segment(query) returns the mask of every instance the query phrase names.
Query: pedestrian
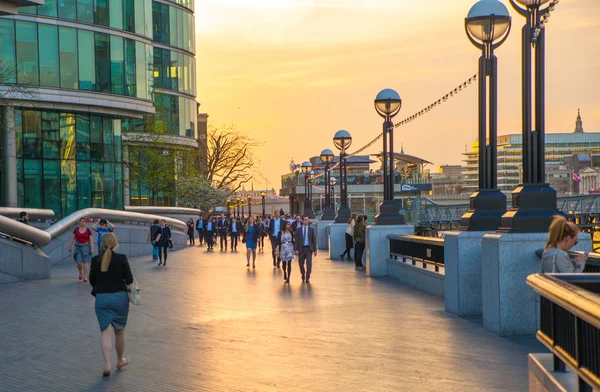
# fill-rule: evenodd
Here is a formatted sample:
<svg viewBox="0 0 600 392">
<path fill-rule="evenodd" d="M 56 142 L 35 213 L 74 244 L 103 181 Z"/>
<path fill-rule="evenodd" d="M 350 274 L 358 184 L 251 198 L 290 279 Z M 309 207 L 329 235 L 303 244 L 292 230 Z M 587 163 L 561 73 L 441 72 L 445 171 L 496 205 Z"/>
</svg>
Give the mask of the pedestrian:
<svg viewBox="0 0 600 392">
<path fill-rule="evenodd" d="M 92 244 L 93 240 L 93 235 L 91 230 L 87 226 L 87 218 L 81 218 L 79 221 L 79 225 L 73 232 L 68 249 L 71 254 L 73 250 L 73 245 L 75 248 L 75 252 L 74 256 L 79 272 L 79 280 L 83 280 L 87 282 L 89 271 L 90 262 L 94 252 Z"/>
<path fill-rule="evenodd" d="M 245 226 L 243 240 L 246 244 L 247 252 L 247 267 L 251 266 L 250 265 L 250 259 L 252 255 L 252 267 L 255 268 L 256 253 L 257 241 L 258 241 L 259 229 L 253 217 L 249 216 Z"/>
<path fill-rule="evenodd" d="M 588 257 L 587 253 L 575 257 L 572 260 L 567 252 L 578 243 L 578 239 L 579 229 L 575 223 L 567 221 L 565 217 L 556 215 L 549 228 L 548 240 L 542 255 L 542 273 L 579 273 L 584 271 Z"/>
<path fill-rule="evenodd" d="M 231 240 L 231 250 L 233 251 L 237 251 L 237 247 L 239 235 L 243 232 L 243 227 L 241 223 L 236 219 L 238 218 L 233 217 L 228 230 L 230 234 Z"/>
<path fill-rule="evenodd" d="M 302 226 L 302 217 L 298 214 L 296 215 L 295 216 L 295 220 L 292 224 L 291 228 L 293 233 L 295 233 L 298 228 Z"/>
<path fill-rule="evenodd" d="M 274 267 L 280 268 L 280 264 L 281 260 L 279 256 L 280 255 L 276 255 L 276 249 L 278 244 L 277 240 L 279 232 L 280 232 L 284 225 L 285 221 L 281 216 L 280 211 L 275 211 L 275 216 L 271 220 L 269 226 L 269 235 L 272 248 L 272 252 L 273 264 Z"/>
<path fill-rule="evenodd" d="M 222 252 L 223 248 L 223 244 L 225 244 L 225 252 L 227 249 L 227 242 L 229 223 L 224 214 L 221 214 L 221 215 L 217 222 L 217 228 L 218 234 L 220 238 L 220 249 Z"/>
<path fill-rule="evenodd" d="M 23 211 L 19 213 L 19 218 L 16 220 L 19 222 L 29 225 L 29 217 L 27 212 L 25 211 Z"/>
<path fill-rule="evenodd" d="M 195 227 L 194 223 L 193 218 L 190 218 L 187 223 L 187 233 L 189 238 L 189 242 L 188 246 L 192 246 L 195 245 L 195 241 L 194 237 L 195 233 Z"/>
<path fill-rule="evenodd" d="M 204 241 L 204 234 L 205 222 L 202 214 L 200 214 L 199 217 L 196 222 L 196 227 L 198 234 L 199 242 L 199 246 L 202 246 Z"/>
<path fill-rule="evenodd" d="M 258 216 L 256 223 L 259 229 L 258 236 L 257 244 L 259 252 L 263 252 L 264 246 L 264 239 L 267 235 L 267 230 L 264 222 L 262 218 Z"/>
<path fill-rule="evenodd" d="M 358 214 L 354 213 L 347 222 L 347 226 L 345 234 L 345 240 L 346 248 L 343 254 L 340 255 L 341 260 L 344 261 L 344 257 L 347 253 L 347 256 L 348 261 L 353 261 L 350 255 L 351 250 L 353 247 L 353 233 L 357 215 Z"/>
<path fill-rule="evenodd" d="M 365 238 L 366 223 L 365 218 L 362 214 L 357 217 L 356 223 L 354 227 L 353 237 L 355 244 L 355 248 L 354 254 L 355 258 L 355 270 L 364 270 L 364 266 L 362 262 L 362 258 L 365 248 L 366 236 Z"/>
<path fill-rule="evenodd" d="M 161 227 L 158 219 L 155 219 L 150 227 L 148 234 L 148 238 L 147 241 L 151 243 L 152 247 L 152 256 L 153 260 L 158 260 L 159 258 L 159 249 L 158 245 L 155 241 L 160 233 L 161 229 Z"/>
<path fill-rule="evenodd" d="M 160 232 L 155 241 L 159 249 L 159 261 L 158 266 L 166 266 L 167 260 L 167 251 L 171 238 L 171 230 L 167 225 L 165 219 L 161 219 L 161 227 Z M 164 257 L 164 262 L 162 261 Z"/>
<path fill-rule="evenodd" d="M 107 219 L 103 218 L 101 218 L 98 223 L 97 223 L 92 226 L 92 230 L 97 232 L 97 237 L 98 254 L 102 253 L 101 252 L 100 247 L 101 249 L 102 238 L 105 233 L 114 232 L 115 226 L 116 225 L 111 224 Z"/>
<path fill-rule="evenodd" d="M 283 263 L 284 279 L 285 283 L 289 283 L 291 273 L 292 261 L 294 257 L 295 250 L 294 246 L 295 236 L 291 229 L 291 225 L 289 222 L 285 222 L 284 227 L 278 234 L 279 255 Z"/>
<path fill-rule="evenodd" d="M 112 337 L 114 333 L 117 358 L 117 370 L 120 370 L 130 362 L 123 356 L 125 347 L 125 329 L 127 322 L 129 310 L 129 298 L 127 292 L 127 285 L 133 284 L 133 277 L 126 255 L 114 253 L 118 246 L 117 237 L 112 233 L 106 233 L 103 237 L 101 245 L 102 253 L 93 258 L 90 276 L 90 283 L 93 288 L 91 293 L 95 298 L 95 310 L 101 333 L 101 346 L 105 364 L 103 376 L 110 376 L 112 369 L 111 365 Z"/>
<path fill-rule="evenodd" d="M 206 222 L 206 226 L 205 237 L 207 243 L 207 247 L 208 251 L 213 249 L 214 241 L 214 233 L 215 225 L 213 220 L 209 217 Z"/>
<path fill-rule="evenodd" d="M 303 282 L 309 283 L 312 270 L 312 258 L 317 256 L 316 237 L 313 227 L 309 227 L 310 221 L 308 216 L 304 216 L 303 221 L 303 226 L 297 229 L 295 236 L 295 247 L 296 251 L 295 253 L 299 258 L 299 266 Z M 305 263 L 306 265 L 306 271 L 305 268 Z"/>
</svg>

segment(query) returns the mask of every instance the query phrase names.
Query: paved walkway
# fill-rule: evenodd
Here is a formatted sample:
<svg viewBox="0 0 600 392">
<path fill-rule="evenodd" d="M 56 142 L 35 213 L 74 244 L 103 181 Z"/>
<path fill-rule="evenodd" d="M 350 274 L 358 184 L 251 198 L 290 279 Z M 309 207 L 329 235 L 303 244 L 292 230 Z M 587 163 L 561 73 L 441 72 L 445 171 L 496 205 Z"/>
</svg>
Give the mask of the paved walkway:
<svg viewBox="0 0 600 392">
<path fill-rule="evenodd" d="M 101 375 L 103 367 L 98 328 L 89 285 L 78 282 L 75 265 L 54 268 L 52 280 L 0 285 L 0 391 L 341 391 L 527 391 L 527 353 L 543 350 L 533 337 L 506 339 L 487 333 L 477 321 L 457 318 L 445 313 L 443 301 L 386 279 L 370 279 L 347 263 L 327 260 L 323 254 L 316 258 L 310 285 L 301 284 L 298 268 L 295 264 L 291 284 L 283 284 L 281 270 L 272 269 L 269 252 L 258 256 L 256 270 L 246 270 L 243 253 L 206 252 L 205 248 L 195 247 L 171 253 L 168 268 L 160 268 L 146 257 L 131 260 L 133 271 L 142 289 L 144 305 L 131 308 L 127 330 L 126 355 L 132 361 L 126 369 L 103 379 Z"/>
</svg>

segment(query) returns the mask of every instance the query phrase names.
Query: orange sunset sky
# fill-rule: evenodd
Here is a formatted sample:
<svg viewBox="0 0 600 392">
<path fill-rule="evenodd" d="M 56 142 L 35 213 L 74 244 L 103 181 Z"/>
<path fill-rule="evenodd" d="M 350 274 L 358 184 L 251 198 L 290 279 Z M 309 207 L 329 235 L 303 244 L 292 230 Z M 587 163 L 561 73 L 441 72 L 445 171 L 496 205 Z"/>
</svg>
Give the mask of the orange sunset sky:
<svg viewBox="0 0 600 392">
<path fill-rule="evenodd" d="M 396 122 L 427 106 L 476 73 L 479 51 L 468 42 L 464 30 L 464 19 L 474 0 L 200 0 L 196 4 L 198 99 L 202 105 L 200 110 L 209 114 L 209 124 L 214 126 L 235 125 L 262 143 L 255 151 L 259 159 L 254 180 L 254 189 L 280 188 L 280 175 L 288 172 L 291 158 L 298 164 L 328 147 L 335 151 L 331 138 L 338 129 L 347 129 L 354 139 L 350 152 L 372 140 L 381 130 L 381 119 L 373 108 L 373 98 L 382 88 L 394 88 L 403 98 L 403 107 Z M 574 131 L 577 109 L 581 108 L 585 132 L 600 131 L 600 78 L 600 0 L 562 0 L 551 15 L 547 28 L 547 132 L 570 132 Z M 395 130 L 395 150 L 399 151 L 403 142 L 405 152 L 433 162 L 432 171 L 442 164 L 459 164 L 465 147 L 470 149 L 477 132 L 477 87 L 472 86 L 418 120 Z M 513 16 L 513 29 L 507 42 L 496 51 L 499 61 L 499 134 L 520 133 L 521 109 L 520 87 L 521 29 L 525 20 L 512 9 L 506 0 L 502 0 Z M 379 143 L 368 152 L 373 153 L 382 150 Z"/>
</svg>

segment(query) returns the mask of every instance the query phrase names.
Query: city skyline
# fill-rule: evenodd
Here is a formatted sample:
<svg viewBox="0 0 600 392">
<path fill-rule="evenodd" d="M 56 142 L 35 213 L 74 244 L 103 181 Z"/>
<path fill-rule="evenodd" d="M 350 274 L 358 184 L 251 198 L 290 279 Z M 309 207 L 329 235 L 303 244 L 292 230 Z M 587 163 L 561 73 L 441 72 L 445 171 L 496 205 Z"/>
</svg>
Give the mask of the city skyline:
<svg viewBox="0 0 600 392">
<path fill-rule="evenodd" d="M 395 120 L 399 121 L 428 105 L 476 73 L 479 52 L 468 41 L 464 32 L 464 18 L 474 0 L 459 0 L 450 5 L 446 1 L 432 0 L 427 7 L 408 1 L 333 1 L 285 0 L 277 1 L 207 0 L 197 4 L 196 12 L 198 57 L 198 99 L 202 104 L 200 110 L 209 114 L 209 123 L 214 126 L 234 124 L 264 144 L 255 150 L 260 160 L 256 171 L 264 173 L 270 186 L 278 189 L 281 174 L 288 172 L 290 159 L 301 162 L 327 148 L 333 148 L 332 136 L 339 129 L 348 129 L 354 138 L 351 152 L 372 140 L 381 131 L 381 122 L 373 107 L 373 98 L 381 88 L 395 88 L 403 98 L 403 108 Z M 574 131 L 577 108 L 581 108 L 586 132 L 597 131 L 600 118 L 594 84 L 588 81 L 599 69 L 600 50 L 593 44 L 600 36 L 597 30 L 600 5 L 590 0 L 558 3 L 547 24 L 547 129 L 549 133 Z M 477 88 L 472 86 L 416 121 L 395 130 L 395 151 L 403 143 L 405 152 L 434 162 L 435 166 L 461 163 L 461 155 L 477 135 Z M 521 133 L 520 31 L 525 21 L 509 7 L 513 20 L 513 29 L 507 42 L 496 52 L 499 62 L 499 135 Z M 378 143 L 365 152 L 377 154 L 382 148 Z"/>
</svg>

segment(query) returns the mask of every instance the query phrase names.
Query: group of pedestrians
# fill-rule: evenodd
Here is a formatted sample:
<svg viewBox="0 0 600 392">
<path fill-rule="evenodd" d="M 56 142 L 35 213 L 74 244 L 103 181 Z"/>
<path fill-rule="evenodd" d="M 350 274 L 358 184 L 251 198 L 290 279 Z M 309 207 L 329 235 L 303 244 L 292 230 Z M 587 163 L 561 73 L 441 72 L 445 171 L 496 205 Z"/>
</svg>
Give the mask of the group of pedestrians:
<svg viewBox="0 0 600 392">
<path fill-rule="evenodd" d="M 366 244 L 366 238 L 365 234 L 368 216 L 364 215 L 358 215 L 353 213 L 347 223 L 345 234 L 345 251 L 340 255 L 340 259 L 344 262 L 344 258 L 347 254 L 347 260 L 355 262 L 355 270 L 365 270 L 362 260 Z M 354 247 L 354 260 L 351 257 L 350 253 Z"/>
<path fill-rule="evenodd" d="M 168 249 L 173 248 L 171 237 L 172 235 L 170 228 L 168 227 L 165 219 L 160 220 L 155 219 L 149 230 L 147 241 L 152 243 L 152 254 L 153 260 L 159 260 L 158 266 L 166 266 L 167 264 Z"/>
</svg>

